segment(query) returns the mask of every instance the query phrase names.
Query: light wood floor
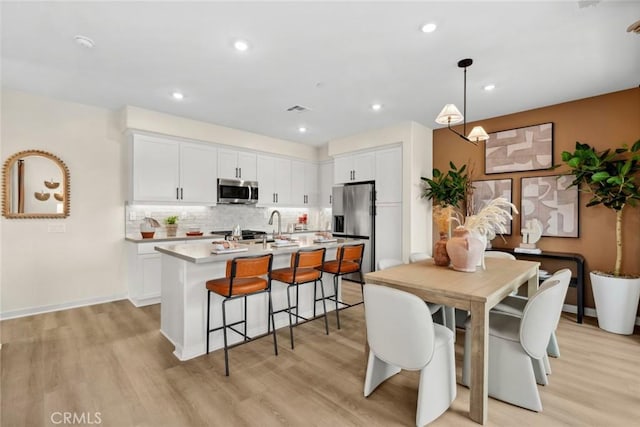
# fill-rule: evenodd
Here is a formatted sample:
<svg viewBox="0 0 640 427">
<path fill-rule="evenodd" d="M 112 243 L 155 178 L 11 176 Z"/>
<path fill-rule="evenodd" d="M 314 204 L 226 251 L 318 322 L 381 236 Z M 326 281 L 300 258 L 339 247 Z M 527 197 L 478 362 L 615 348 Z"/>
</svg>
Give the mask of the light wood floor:
<svg viewBox="0 0 640 427">
<path fill-rule="evenodd" d="M 1 426 L 47 426 L 60 419 L 59 411 L 91 414 L 96 425 L 95 411 L 103 426 L 407 426 L 414 425 L 418 375 L 414 372 L 403 372 L 385 383 L 368 398 L 363 398 L 364 356 L 363 352 L 364 326 L 362 305 L 341 311 L 342 330 L 335 330 L 335 315 L 330 316 L 330 336 L 325 335 L 322 321 L 318 320 L 296 327 L 296 350 L 290 350 L 287 329 L 278 332 L 280 356 L 274 356 L 271 338 L 266 338 L 232 349 L 230 355 L 231 377 L 225 377 L 222 351 L 180 363 L 172 354 L 172 347 L 159 332 L 159 305 L 137 309 L 126 300 L 1 322 Z M 544 411 L 536 414 L 489 398 L 489 426 L 636 426 L 640 417 L 640 335 L 620 336 L 600 331 L 592 318 L 582 325 L 575 324 L 574 315 L 564 314 L 557 332 L 563 357 L 551 360 L 553 372 L 548 386 L 540 388 Z M 437 426 L 475 426 L 468 416 L 468 389 L 458 385 L 458 396 L 449 410 L 431 425 Z M 459 331 L 456 346 L 458 373 L 460 377 L 463 336 Z"/>
</svg>

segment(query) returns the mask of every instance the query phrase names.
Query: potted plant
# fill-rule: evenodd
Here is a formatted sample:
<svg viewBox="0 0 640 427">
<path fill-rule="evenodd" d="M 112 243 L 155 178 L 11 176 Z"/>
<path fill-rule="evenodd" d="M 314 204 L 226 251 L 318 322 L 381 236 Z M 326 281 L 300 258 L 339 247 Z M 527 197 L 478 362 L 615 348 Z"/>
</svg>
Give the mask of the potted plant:
<svg viewBox="0 0 640 427">
<path fill-rule="evenodd" d="M 166 228 L 166 232 L 168 237 L 175 237 L 177 232 L 177 226 L 178 216 L 170 216 L 165 219 Z"/>
<path fill-rule="evenodd" d="M 599 325 L 602 329 L 619 334 L 632 334 L 640 296 L 640 276 L 622 273 L 623 240 L 623 215 L 626 206 L 635 206 L 640 198 L 640 139 L 630 148 L 626 145 L 614 150 L 610 149 L 599 151 L 587 144 L 576 142 L 574 152 L 562 152 L 562 159 L 575 177 L 572 184 L 592 196 L 586 206 L 590 207 L 600 205 L 610 209 L 615 213 L 616 259 L 614 269 L 610 272 L 592 271 L 590 275 Z"/>
</svg>

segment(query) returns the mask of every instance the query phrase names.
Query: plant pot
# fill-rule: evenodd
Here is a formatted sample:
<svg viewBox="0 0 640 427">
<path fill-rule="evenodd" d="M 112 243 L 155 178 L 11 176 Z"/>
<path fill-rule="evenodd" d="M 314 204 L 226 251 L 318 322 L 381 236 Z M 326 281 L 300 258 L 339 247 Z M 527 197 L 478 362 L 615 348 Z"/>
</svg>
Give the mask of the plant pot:
<svg viewBox="0 0 640 427">
<path fill-rule="evenodd" d="M 640 299 L 640 278 L 627 278 L 608 276 L 591 271 L 590 276 L 596 308 L 599 327 L 609 332 L 620 334 L 629 335 L 633 333 L 637 310 Z"/>
<path fill-rule="evenodd" d="M 448 240 L 447 233 L 440 232 L 440 239 L 434 243 L 434 261 L 435 265 L 440 266 L 444 266 L 448 267 L 450 263 L 450 259 L 447 253 L 446 245 Z"/>
<path fill-rule="evenodd" d="M 167 237 L 175 237 L 177 232 L 178 225 L 176 224 L 167 224 L 166 227 L 166 233 Z"/>
</svg>

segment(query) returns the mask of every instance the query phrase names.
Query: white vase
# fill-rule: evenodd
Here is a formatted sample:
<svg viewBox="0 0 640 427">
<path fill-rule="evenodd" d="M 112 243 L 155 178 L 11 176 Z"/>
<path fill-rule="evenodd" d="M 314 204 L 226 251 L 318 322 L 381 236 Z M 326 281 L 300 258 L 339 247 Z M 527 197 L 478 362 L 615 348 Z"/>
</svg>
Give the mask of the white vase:
<svg viewBox="0 0 640 427">
<path fill-rule="evenodd" d="M 485 258 L 484 256 L 487 245 L 488 239 L 486 235 L 478 232 L 474 230 L 470 231 L 471 236 L 481 241 L 483 245 L 483 250 L 479 261 L 477 265 L 478 266 L 483 268 L 481 269 L 486 269 L 485 264 Z"/>
<path fill-rule="evenodd" d="M 640 299 L 640 278 L 627 278 L 608 276 L 591 272 L 590 275 L 597 315 L 599 327 L 607 331 L 619 334 L 628 335 L 633 333 L 637 310 Z"/>
</svg>

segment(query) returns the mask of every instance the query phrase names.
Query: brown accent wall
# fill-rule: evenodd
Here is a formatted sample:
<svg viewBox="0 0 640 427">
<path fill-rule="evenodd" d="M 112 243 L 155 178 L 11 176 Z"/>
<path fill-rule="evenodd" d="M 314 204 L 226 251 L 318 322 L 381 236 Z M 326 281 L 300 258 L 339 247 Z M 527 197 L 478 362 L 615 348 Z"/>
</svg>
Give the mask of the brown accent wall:
<svg viewBox="0 0 640 427">
<path fill-rule="evenodd" d="M 488 133 L 548 122 L 554 122 L 553 155 L 554 164 L 561 165 L 561 151 L 572 151 L 576 141 L 587 143 L 599 149 L 614 148 L 626 143 L 630 145 L 640 138 L 640 87 L 627 90 L 498 117 L 467 124 L 467 132 L 476 124 L 482 125 Z M 589 198 L 581 193 L 579 213 L 580 238 L 562 238 L 542 237 L 538 244 L 541 250 L 580 253 L 586 258 L 586 272 L 593 270 L 612 270 L 615 262 L 615 213 L 601 206 L 585 207 Z M 554 175 L 566 170 L 564 166 L 551 170 L 484 175 L 484 145 L 475 146 L 463 140 L 445 128 L 434 131 L 434 167 L 446 171 L 450 160 L 457 165 L 468 164 L 473 168 L 472 180 L 513 178 L 513 202 L 520 209 L 520 178 L 533 176 Z M 640 273 L 640 207 L 629 207 L 625 210 L 624 227 L 625 231 L 623 269 L 626 273 Z M 512 236 L 505 236 L 506 242 L 498 238 L 493 241 L 493 247 L 516 247 L 520 242 L 520 218 L 518 214 L 514 218 Z M 595 307 L 587 273 L 586 307 Z M 567 300 L 569 304 L 575 304 L 575 288 L 570 288 Z M 553 271 L 560 266 L 544 264 L 543 268 Z M 462 125 L 455 128 L 462 133 Z"/>
</svg>

